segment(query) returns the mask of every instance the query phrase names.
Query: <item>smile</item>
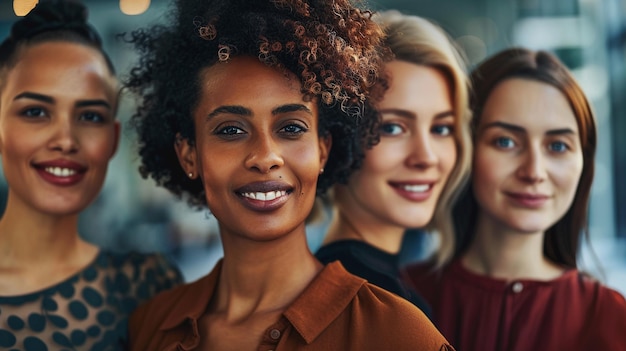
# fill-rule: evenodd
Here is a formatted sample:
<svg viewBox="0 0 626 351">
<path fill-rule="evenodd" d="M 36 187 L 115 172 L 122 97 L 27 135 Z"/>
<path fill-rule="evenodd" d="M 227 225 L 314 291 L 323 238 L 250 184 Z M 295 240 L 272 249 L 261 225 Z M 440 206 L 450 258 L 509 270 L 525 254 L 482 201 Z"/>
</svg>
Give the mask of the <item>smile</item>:
<svg viewBox="0 0 626 351">
<path fill-rule="evenodd" d="M 44 169 L 46 172 L 58 177 L 68 177 L 73 175 L 77 173 L 77 171 L 73 169 L 60 167 L 45 167 Z"/>
<path fill-rule="evenodd" d="M 430 185 L 428 184 L 422 184 L 420 185 L 404 185 L 400 186 L 402 189 L 408 192 L 412 192 L 421 193 L 428 191 L 430 189 Z"/>
<path fill-rule="evenodd" d="M 287 195 L 287 192 L 283 190 L 278 190 L 280 191 L 260 192 L 251 192 L 241 193 L 241 196 L 255 200 L 266 201 L 270 201 Z"/>
</svg>

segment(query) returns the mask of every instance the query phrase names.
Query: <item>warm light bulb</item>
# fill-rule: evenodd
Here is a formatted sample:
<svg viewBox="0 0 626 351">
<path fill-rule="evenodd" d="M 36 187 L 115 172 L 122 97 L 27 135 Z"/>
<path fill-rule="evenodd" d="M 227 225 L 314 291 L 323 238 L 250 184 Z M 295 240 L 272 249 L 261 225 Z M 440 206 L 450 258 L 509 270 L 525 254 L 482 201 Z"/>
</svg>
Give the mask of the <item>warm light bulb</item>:
<svg viewBox="0 0 626 351">
<path fill-rule="evenodd" d="M 24 16 L 30 12 L 36 5 L 39 1 L 37 0 L 15 0 L 13 1 L 13 5 L 14 13 L 18 16 Z"/>
<path fill-rule="evenodd" d="M 138 15 L 143 13 L 149 8 L 150 4 L 150 0 L 120 0 L 120 9 L 124 14 L 129 15 Z"/>
</svg>

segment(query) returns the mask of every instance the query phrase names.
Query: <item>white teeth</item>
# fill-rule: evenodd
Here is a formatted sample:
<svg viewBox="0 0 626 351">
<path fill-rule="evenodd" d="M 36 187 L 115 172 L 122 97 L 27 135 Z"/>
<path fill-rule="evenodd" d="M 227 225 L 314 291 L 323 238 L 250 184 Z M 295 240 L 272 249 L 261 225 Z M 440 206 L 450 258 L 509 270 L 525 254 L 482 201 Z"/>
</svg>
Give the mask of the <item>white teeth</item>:
<svg viewBox="0 0 626 351">
<path fill-rule="evenodd" d="M 256 200 L 265 201 L 270 201 L 282 196 L 286 196 L 286 191 L 271 191 L 269 192 L 258 192 L 242 193 L 242 196 L 245 197 Z"/>
<path fill-rule="evenodd" d="M 67 168 L 55 167 L 47 167 L 46 166 L 45 171 L 58 177 L 67 177 L 76 174 L 76 171 L 72 169 Z"/>
<path fill-rule="evenodd" d="M 414 192 L 425 192 L 429 190 L 430 186 L 426 184 L 422 185 L 405 185 L 402 187 L 405 191 Z"/>
</svg>

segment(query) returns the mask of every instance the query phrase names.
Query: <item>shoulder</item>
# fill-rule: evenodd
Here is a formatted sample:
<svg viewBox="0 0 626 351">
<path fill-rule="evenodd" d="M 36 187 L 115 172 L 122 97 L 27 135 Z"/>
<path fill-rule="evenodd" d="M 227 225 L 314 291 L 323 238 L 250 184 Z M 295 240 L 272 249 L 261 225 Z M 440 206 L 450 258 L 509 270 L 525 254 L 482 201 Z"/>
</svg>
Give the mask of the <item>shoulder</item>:
<svg viewBox="0 0 626 351">
<path fill-rule="evenodd" d="M 162 278 L 170 279 L 179 283 L 182 282 L 182 275 L 173 260 L 164 254 L 158 253 L 141 253 L 137 252 L 119 253 L 104 251 L 101 255 L 100 260 L 106 265 L 118 271 L 131 272 L 135 277 L 140 270 L 147 279 L 152 280 Z"/>
<path fill-rule="evenodd" d="M 358 249 L 358 245 L 362 242 L 354 240 L 342 240 L 340 241 L 335 241 L 327 244 L 319 248 L 315 255 L 319 261 L 325 264 L 335 261 L 341 261 L 344 266 L 346 262 L 355 262 L 360 263 L 360 256 L 354 252 Z"/>
<path fill-rule="evenodd" d="M 601 283 L 601 282 L 587 274 L 578 271 L 569 279 L 569 285 L 576 285 L 569 288 L 576 288 L 593 306 L 593 310 L 606 309 L 614 312 L 618 311 L 622 311 L 625 319 L 626 319 L 626 299 L 617 291 Z"/>
<path fill-rule="evenodd" d="M 443 280 L 443 278 L 449 267 L 445 267 L 437 268 L 433 262 L 428 261 L 426 262 L 421 262 L 408 265 L 401 272 L 401 277 L 404 282 L 421 295 L 430 303 L 432 304 Z"/>
<path fill-rule="evenodd" d="M 180 326 L 190 318 L 198 318 L 204 312 L 212 294 L 212 274 L 195 282 L 177 286 L 171 289 L 161 292 L 147 302 L 137 308 L 130 317 L 128 325 L 130 343 L 136 350 L 138 346 L 145 345 L 149 345 L 152 339 L 159 338 Z"/>
<path fill-rule="evenodd" d="M 155 253 L 151 254 L 147 254 L 135 252 L 125 253 L 118 253 L 107 251 L 100 253 L 98 259 L 98 266 L 108 275 L 107 284 L 111 286 L 111 291 L 137 300 L 137 304 L 140 304 L 151 298 L 160 292 L 167 290 L 182 283 L 183 279 L 181 274 L 176 265 L 164 255 Z"/>
<path fill-rule="evenodd" d="M 372 284 L 364 284 L 357 294 L 351 306 L 353 313 L 357 313 L 362 316 L 361 320 L 365 330 L 377 330 L 378 335 L 388 335 L 386 339 L 392 349 L 402 349 L 409 345 L 421 345 L 428 350 L 447 350 L 443 346 L 449 344 L 423 312 L 408 301 Z"/>
<path fill-rule="evenodd" d="M 604 285 L 597 280 L 583 273 L 578 272 L 570 278 L 570 289 L 577 291 L 582 301 L 572 303 L 575 306 L 586 306 L 586 310 L 581 313 L 586 313 L 585 319 L 586 323 L 583 340 L 587 340 L 588 349 L 599 349 L 626 350 L 626 343 L 621 343 L 617 340 L 623 340 L 623 331 L 626 330 L 626 300 L 622 294 Z M 572 313 L 576 313 L 576 308 L 571 308 Z"/>
</svg>

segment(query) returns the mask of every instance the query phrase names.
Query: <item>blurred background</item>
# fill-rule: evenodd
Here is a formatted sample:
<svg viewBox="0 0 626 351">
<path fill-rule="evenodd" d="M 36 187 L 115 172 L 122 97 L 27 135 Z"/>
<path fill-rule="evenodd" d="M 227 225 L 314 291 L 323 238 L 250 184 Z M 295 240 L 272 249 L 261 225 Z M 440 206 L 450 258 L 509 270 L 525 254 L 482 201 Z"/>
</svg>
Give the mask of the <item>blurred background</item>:
<svg viewBox="0 0 626 351">
<path fill-rule="evenodd" d="M 594 187 L 591 201 L 590 220 L 591 245 L 584 245 L 581 267 L 626 295 L 626 140 L 621 137 L 626 135 L 626 0 L 370 0 L 366 5 L 375 10 L 397 9 L 402 12 L 426 17 L 443 26 L 465 51 L 471 68 L 491 54 L 512 45 L 552 51 L 571 69 L 591 101 L 596 113 L 599 130 L 599 140 Z M 120 149 L 110 165 L 108 177 L 100 196 L 81 216 L 80 231 L 87 240 L 114 250 L 159 251 L 169 253 L 178 263 L 187 281 L 192 281 L 209 272 L 222 253 L 215 220 L 208 211 L 195 211 L 150 181 L 141 178 L 137 170 L 139 164 L 133 132 L 127 124 L 133 110 L 133 98 L 124 95 L 119 117 L 124 125 Z M 123 77 L 135 59 L 132 49 L 119 40 L 118 34 L 161 22 L 171 1 L 164 0 L 82 0 L 90 12 L 90 21 L 99 31 L 119 74 Z M 34 6 L 34 0 L 0 0 L 0 38 L 7 37 L 12 23 Z M 429 246 L 428 236 L 416 231 L 408 235 L 402 256 L 405 261 L 416 260 L 423 256 Z M 308 238 L 312 251 L 320 245 L 325 226 L 323 221 L 308 227 Z M 4 178 L 0 174 L 0 211 L 4 208 L 7 190 Z"/>
</svg>

